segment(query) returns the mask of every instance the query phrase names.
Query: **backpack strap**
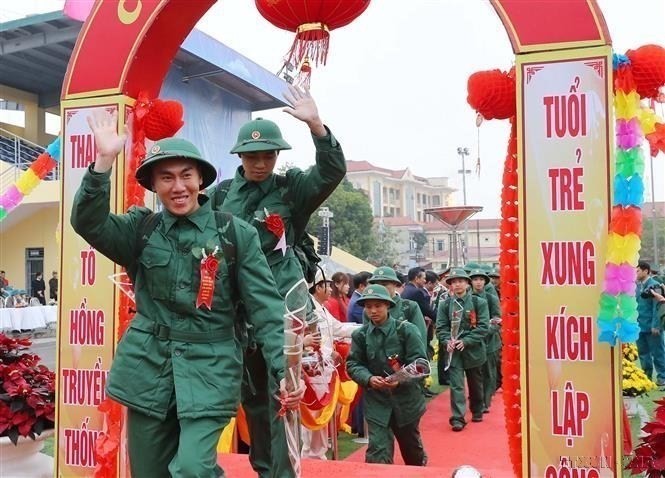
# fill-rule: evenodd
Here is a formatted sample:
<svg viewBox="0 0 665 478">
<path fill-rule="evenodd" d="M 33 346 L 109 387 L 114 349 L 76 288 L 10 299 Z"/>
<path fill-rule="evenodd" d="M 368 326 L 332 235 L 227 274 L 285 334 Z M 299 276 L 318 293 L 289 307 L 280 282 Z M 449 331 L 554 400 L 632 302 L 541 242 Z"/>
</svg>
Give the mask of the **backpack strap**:
<svg viewBox="0 0 665 478">
<path fill-rule="evenodd" d="M 135 258 L 138 259 L 141 255 L 148 242 L 150 237 L 162 219 L 162 215 L 161 211 L 156 213 L 152 212 L 140 218 L 137 227 L 135 241 Z M 127 268 L 127 273 L 133 284 L 135 281 L 138 269 L 138 265 L 136 262 L 134 266 Z"/>
<path fill-rule="evenodd" d="M 212 203 L 211 205 L 213 209 L 216 209 L 223 205 L 223 204 L 230 189 L 233 179 L 225 179 L 219 183 L 219 184 L 214 190 L 213 194 L 211 198 Z"/>
</svg>

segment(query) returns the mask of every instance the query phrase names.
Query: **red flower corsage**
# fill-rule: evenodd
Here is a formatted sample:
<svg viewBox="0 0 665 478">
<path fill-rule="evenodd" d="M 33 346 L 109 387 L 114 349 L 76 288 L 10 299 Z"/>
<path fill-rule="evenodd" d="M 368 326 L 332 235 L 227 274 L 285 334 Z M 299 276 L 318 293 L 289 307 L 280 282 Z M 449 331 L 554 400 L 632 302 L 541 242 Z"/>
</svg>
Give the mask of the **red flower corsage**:
<svg viewBox="0 0 665 478">
<path fill-rule="evenodd" d="M 279 214 L 275 213 L 271 213 L 266 216 L 265 220 L 266 228 L 273 234 L 278 238 L 281 238 L 285 231 L 285 228 L 283 220 Z"/>
<path fill-rule="evenodd" d="M 264 208 L 264 219 L 256 218 L 259 222 L 264 222 L 266 229 L 274 235 L 279 240 L 273 250 L 280 250 L 284 256 L 288 246 L 286 241 L 285 226 L 283 219 L 278 213 L 269 213 L 267 209 Z"/>
<path fill-rule="evenodd" d="M 395 372 L 399 371 L 401 369 L 402 365 L 399 359 L 398 353 L 393 355 L 389 356 L 387 359 L 389 367 Z"/>
<path fill-rule="evenodd" d="M 471 328 L 475 328 L 477 325 L 477 316 L 475 310 L 472 310 L 469 315 L 470 323 Z"/>
</svg>

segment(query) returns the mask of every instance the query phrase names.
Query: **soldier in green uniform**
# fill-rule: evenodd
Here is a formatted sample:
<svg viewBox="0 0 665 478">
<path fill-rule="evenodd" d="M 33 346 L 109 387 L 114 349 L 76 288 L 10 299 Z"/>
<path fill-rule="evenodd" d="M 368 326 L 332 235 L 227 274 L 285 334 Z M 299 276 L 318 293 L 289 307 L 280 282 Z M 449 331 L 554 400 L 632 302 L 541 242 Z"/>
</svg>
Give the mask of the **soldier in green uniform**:
<svg viewBox="0 0 665 478">
<path fill-rule="evenodd" d="M 242 365 L 241 327 L 236 320 L 235 307 L 240 299 L 250 313 L 251 324 L 275 379 L 283 376 L 283 301 L 272 278 L 255 230 L 243 221 L 213 212 L 206 197 L 198 191 L 215 180 L 215 168 L 202 158 L 195 146 L 185 140 L 172 138 L 158 141 L 136 172 L 136 178 L 142 186 L 155 192 L 164 206 L 163 212 L 155 215 L 147 208 L 132 208 L 125 214 L 110 214 L 110 174 L 115 159 L 124 146 L 125 137 L 117 134 L 117 116 L 97 109 L 88 122 L 94 134 L 97 151 L 96 161 L 90 166 L 75 197 L 71 218 L 72 226 L 88 243 L 111 260 L 133 272 L 137 313 L 118 345 L 106 387 L 108 396 L 128 407 L 127 431 L 130 462 L 132 476 L 144 478 L 175 476 L 217 477 L 216 447 L 222 430 L 236 412 L 240 396 Z M 283 403 L 290 408 L 297 407 L 303 391 L 283 395 Z M 147 220 L 153 220 L 154 229 L 141 238 Z"/>
<path fill-rule="evenodd" d="M 282 137 L 279 127 L 272 121 L 261 119 L 250 121 L 240 128 L 237 141 L 231 152 L 240 156 L 241 164 L 232 180 L 222 182 L 210 193 L 213 207 L 243 219 L 256 228 L 261 244 L 279 291 L 284 296 L 303 276 L 303 269 L 297 255 L 303 253 L 298 246 L 310 216 L 334 190 L 346 174 L 346 164 L 340 144 L 320 119 L 316 105 L 309 92 L 290 86 L 290 92 L 284 96 L 291 105 L 283 110 L 308 125 L 316 150 L 316 164 L 305 172 L 296 168 L 290 169 L 285 176 L 273 173 L 279 151 L 292 148 Z M 278 416 L 279 403 L 272 398 L 275 393 L 275 384 L 269 381 L 261 354 L 256 353 L 244 358 L 248 372 L 243 389 L 242 405 L 246 414 L 251 442 L 250 460 L 254 469 L 261 478 L 288 478 L 294 475 L 288 456 L 284 427 Z"/>
<path fill-rule="evenodd" d="M 471 280 L 464 270 L 456 268 L 452 270 L 446 281 L 452 294 L 438 306 L 436 327 L 439 343 L 446 346 L 448 353 L 452 355 L 449 371 L 451 406 L 452 415 L 449 421 L 454 431 L 461 431 L 465 426 L 466 400 L 464 390 L 464 377 L 466 373 L 472 421 L 477 422 L 482 421 L 484 404 L 482 373 L 482 367 L 486 359 L 486 350 L 485 337 L 489 328 L 489 312 L 487 301 L 468 292 Z M 455 331 L 456 324 L 460 325 Z"/>
<path fill-rule="evenodd" d="M 472 271 L 476 270 L 480 270 L 488 274 L 493 268 L 488 264 L 482 264 L 474 262 L 470 262 L 464 265 L 464 271 L 468 274 Z M 496 289 L 493 282 L 489 281 L 485 286 L 485 291 L 490 294 L 495 295 L 493 296 L 499 297 Z"/>
<path fill-rule="evenodd" d="M 401 298 L 395 291 L 401 284 L 393 268 L 382 266 L 374 270 L 373 274 L 368 281 L 371 284 L 377 284 L 385 287 L 388 291 L 392 300 L 395 304 L 395 307 L 391 308 L 389 314 L 394 318 L 398 320 L 405 320 L 415 325 L 426 346 L 427 334 L 425 321 L 421 311 L 417 303 L 411 300 Z M 365 313 L 364 323 L 369 321 Z"/>
<path fill-rule="evenodd" d="M 490 280 L 486 273 L 481 270 L 473 270 L 469 275 L 471 279 L 472 289 L 472 294 L 487 300 L 489 311 L 489 329 L 485 339 L 487 351 L 487 359 L 483 367 L 484 413 L 488 413 L 491 403 L 491 399 L 495 392 L 497 387 L 497 358 L 501 349 L 501 311 L 499 301 L 497 297 L 486 292 L 485 287 Z"/>
<path fill-rule="evenodd" d="M 347 360 L 347 369 L 352 379 L 364 388 L 365 416 L 368 423 L 369 439 L 365 462 L 371 463 L 393 464 L 394 439 L 397 439 L 402 457 L 406 465 L 425 466 L 427 461 L 419 430 L 419 422 L 425 410 L 425 401 L 417 381 L 399 383 L 386 378 L 395 372 L 392 364 L 408 365 L 418 359 L 427 359 L 426 349 L 421 336 L 415 326 L 403 320 L 399 322 L 389 314 L 389 309 L 396 309 L 396 304 L 385 287 L 371 283 L 357 302 L 364 306 L 369 322 L 353 333 L 351 350 Z"/>
</svg>

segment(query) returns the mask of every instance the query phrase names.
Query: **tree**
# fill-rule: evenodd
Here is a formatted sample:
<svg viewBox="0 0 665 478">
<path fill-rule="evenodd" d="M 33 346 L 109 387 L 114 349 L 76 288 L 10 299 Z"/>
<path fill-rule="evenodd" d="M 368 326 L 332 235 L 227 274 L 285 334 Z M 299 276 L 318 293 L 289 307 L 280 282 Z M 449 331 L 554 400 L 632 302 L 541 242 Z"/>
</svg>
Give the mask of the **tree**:
<svg viewBox="0 0 665 478">
<path fill-rule="evenodd" d="M 372 236 L 376 239 L 373 242 L 374 246 L 366 260 L 376 266 L 388 265 L 391 266 L 397 262 L 398 256 L 399 254 L 397 250 L 397 234 L 389 227 L 381 223 L 374 225 Z"/>
<path fill-rule="evenodd" d="M 333 212 L 334 216 L 330 221 L 332 233 L 332 244 L 362 259 L 367 259 L 372 253 L 377 244 L 373 226 L 373 216 L 368 197 L 362 190 L 354 188 L 348 180 L 344 179 L 331 195 L 321 206 L 327 207 Z M 307 231 L 317 237 L 321 223 L 321 218 L 315 212 L 310 219 Z"/>
</svg>

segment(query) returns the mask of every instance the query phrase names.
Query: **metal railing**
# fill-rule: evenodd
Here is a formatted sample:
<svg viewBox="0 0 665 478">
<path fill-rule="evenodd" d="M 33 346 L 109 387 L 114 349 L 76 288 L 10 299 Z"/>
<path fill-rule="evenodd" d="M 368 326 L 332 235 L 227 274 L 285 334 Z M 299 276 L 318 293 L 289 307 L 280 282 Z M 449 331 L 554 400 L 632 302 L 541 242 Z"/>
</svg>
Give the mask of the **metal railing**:
<svg viewBox="0 0 665 478">
<path fill-rule="evenodd" d="M 20 175 L 29 168 L 33 161 L 35 161 L 40 154 L 44 152 L 46 148 L 34 143 L 11 132 L 0 128 L 0 161 L 12 166 L 0 174 L 0 191 L 4 191 L 12 184 L 17 181 Z M 44 180 L 55 180 L 59 179 L 59 163 L 58 166 L 45 177 Z"/>
</svg>

